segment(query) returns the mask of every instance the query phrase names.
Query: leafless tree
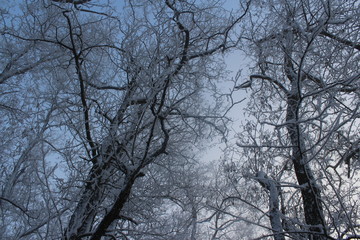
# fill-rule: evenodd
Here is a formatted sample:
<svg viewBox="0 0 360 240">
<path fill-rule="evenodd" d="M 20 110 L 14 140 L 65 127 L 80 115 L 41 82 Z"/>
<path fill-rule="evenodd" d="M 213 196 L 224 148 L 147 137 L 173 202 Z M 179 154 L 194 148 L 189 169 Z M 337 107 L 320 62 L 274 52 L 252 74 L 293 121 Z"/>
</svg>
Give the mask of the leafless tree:
<svg viewBox="0 0 360 240">
<path fill-rule="evenodd" d="M 2 187 L 0 196 L 2 239 L 92 239 L 137 238 L 136 231 L 145 225 L 143 235 L 156 233 L 149 223 L 136 225 L 137 221 L 134 216 L 155 209 L 166 201 L 152 202 L 141 184 L 151 187 L 148 183 L 161 181 L 162 176 L 155 166 L 170 159 L 174 162 L 190 152 L 189 148 L 208 133 L 209 128 L 225 135 L 226 130 L 220 101 L 214 100 L 211 105 L 203 101 L 202 95 L 209 95 L 214 88 L 214 82 L 224 74 L 221 62 L 215 54 L 227 51 L 237 45 L 238 38 L 234 36 L 234 30 L 247 12 L 248 4 L 244 2 L 244 8 L 235 15 L 227 12 L 214 0 L 202 4 L 190 1 L 129 1 L 116 5 L 100 1 L 39 1 L 19 3 L 15 10 L 11 8 L 2 10 L 1 47 L 1 63 L 2 71 L 0 76 L 2 123 L 1 177 Z M 188 231 L 190 238 L 195 240 L 196 230 L 196 208 L 198 201 L 189 186 L 180 189 L 186 196 L 178 203 L 185 209 L 191 208 L 192 224 L 184 232 Z M 141 195 L 154 208 L 141 208 Z M 154 238 L 164 235 L 168 229 L 161 229 Z"/>
<path fill-rule="evenodd" d="M 359 221 L 358 208 L 355 203 L 358 199 L 359 189 L 354 183 L 359 175 L 357 171 L 359 164 L 359 73 L 359 30 L 358 19 L 359 4 L 355 2 L 315 0 L 311 1 L 274 1 L 270 3 L 260 0 L 251 13 L 252 22 L 247 35 L 248 48 L 243 50 L 256 57 L 256 65 L 253 69 L 253 74 L 243 83 L 238 86 L 239 90 L 251 92 L 247 110 L 250 119 L 243 125 L 243 130 L 239 135 L 238 145 L 243 163 L 236 162 L 237 166 L 245 168 L 242 172 L 244 176 L 249 177 L 261 183 L 269 194 L 270 206 L 276 195 L 279 202 L 278 211 L 272 212 L 271 206 L 268 213 L 274 239 L 284 239 L 282 232 L 288 237 L 294 239 L 355 239 L 359 237 Z M 282 226 L 275 222 L 281 214 Z M 271 182 L 276 185 L 271 191 Z M 232 162 L 229 158 L 227 165 Z"/>
</svg>

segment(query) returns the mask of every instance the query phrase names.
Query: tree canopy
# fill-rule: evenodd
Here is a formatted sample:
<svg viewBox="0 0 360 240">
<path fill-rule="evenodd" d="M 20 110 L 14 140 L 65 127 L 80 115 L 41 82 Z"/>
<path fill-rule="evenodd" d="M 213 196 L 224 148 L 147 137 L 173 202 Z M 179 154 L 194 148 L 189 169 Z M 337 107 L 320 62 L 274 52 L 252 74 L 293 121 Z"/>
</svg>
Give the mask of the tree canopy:
<svg viewBox="0 0 360 240">
<path fill-rule="evenodd" d="M 360 76 L 359 72 L 360 28 L 359 1 L 335 1 L 313 0 L 306 1 L 284 0 L 264 1 L 260 0 L 216 1 L 161 0 L 157 1 L 129 0 L 120 2 L 88 0 L 34 0 L 19 1 L 1 6 L 0 85 L 0 239 L 52 239 L 75 240 L 130 239 L 268 239 L 347 240 L 360 238 L 359 180 Z M 207 159 L 205 140 L 222 138 L 226 146 L 219 159 Z M 232 77 L 227 66 L 229 58 L 238 60 L 236 76 Z M 239 121 L 232 122 L 234 112 Z"/>
</svg>

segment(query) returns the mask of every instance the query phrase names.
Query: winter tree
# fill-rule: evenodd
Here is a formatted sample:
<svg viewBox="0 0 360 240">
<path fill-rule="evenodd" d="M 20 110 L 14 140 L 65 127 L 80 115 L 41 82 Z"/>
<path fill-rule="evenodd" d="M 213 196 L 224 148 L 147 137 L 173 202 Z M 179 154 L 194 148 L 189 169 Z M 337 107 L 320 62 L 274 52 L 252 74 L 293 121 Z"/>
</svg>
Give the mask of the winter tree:
<svg viewBox="0 0 360 240">
<path fill-rule="evenodd" d="M 203 99 L 218 93 L 215 82 L 222 78 L 224 68 L 218 53 L 223 53 L 236 46 L 239 38 L 235 34 L 238 25 L 247 12 L 248 5 L 245 0 L 239 12 L 232 14 L 223 10 L 217 1 L 124 1 L 124 3 L 89 0 L 37 0 L 14 2 L 12 6 L 1 8 L 1 50 L 0 99 L 1 123 L 0 182 L 1 239 L 140 239 L 195 239 L 198 210 L 202 193 L 196 190 L 197 171 L 189 171 L 194 164 L 191 148 L 195 148 L 199 139 L 215 132 L 226 134 L 226 121 L 223 117 L 222 102 L 218 94 L 215 100 Z M 174 220 L 169 219 L 169 211 L 176 212 L 176 205 L 182 209 Z"/>
<path fill-rule="evenodd" d="M 255 61 L 251 76 L 238 86 L 239 91 L 248 92 L 250 96 L 245 115 L 247 119 L 243 124 L 238 136 L 236 153 L 226 158 L 224 165 L 227 175 L 230 195 L 222 200 L 230 199 L 241 207 L 253 210 L 253 214 L 261 215 L 257 222 L 251 219 L 252 224 L 263 227 L 258 237 L 271 237 L 276 240 L 289 239 L 360 239 L 359 204 L 359 155 L 360 102 L 359 43 L 359 15 L 360 7 L 358 1 L 324 1 L 320 0 L 302 1 L 280 1 L 257 1 L 250 13 L 251 20 L 245 37 L 248 44 L 243 48 Z M 240 218 L 228 205 L 222 207 L 222 213 L 234 221 Z"/>
</svg>

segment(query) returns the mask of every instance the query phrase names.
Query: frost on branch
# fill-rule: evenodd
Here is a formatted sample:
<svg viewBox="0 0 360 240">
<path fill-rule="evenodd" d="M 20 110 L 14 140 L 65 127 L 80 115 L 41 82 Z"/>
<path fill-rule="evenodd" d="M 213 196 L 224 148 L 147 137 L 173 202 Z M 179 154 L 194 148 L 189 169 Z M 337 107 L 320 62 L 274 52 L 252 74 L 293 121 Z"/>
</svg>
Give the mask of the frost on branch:
<svg viewBox="0 0 360 240">
<path fill-rule="evenodd" d="M 277 184 L 274 180 L 270 179 L 263 171 L 259 171 L 256 176 L 255 178 L 262 186 L 263 187 L 269 191 L 269 215 L 270 221 L 274 235 L 274 239 L 277 240 L 284 240 L 285 238 L 283 232 L 283 230 L 281 220 L 281 214 L 279 210 L 279 194 Z"/>
</svg>

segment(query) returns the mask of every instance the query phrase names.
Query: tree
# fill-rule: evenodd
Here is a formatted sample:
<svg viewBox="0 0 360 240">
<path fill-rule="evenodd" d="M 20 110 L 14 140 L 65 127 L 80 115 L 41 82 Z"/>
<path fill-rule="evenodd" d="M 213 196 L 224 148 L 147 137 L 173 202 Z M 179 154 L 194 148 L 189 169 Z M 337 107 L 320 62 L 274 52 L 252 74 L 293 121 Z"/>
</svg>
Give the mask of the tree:
<svg viewBox="0 0 360 240">
<path fill-rule="evenodd" d="M 358 12 L 359 6 L 358 2 L 313 0 L 315 1 L 276 1 L 269 3 L 260 0 L 254 10 L 250 12 L 252 21 L 246 38 L 249 44 L 245 51 L 255 57 L 256 62 L 249 80 L 238 86 L 239 90 L 248 89 L 252 93 L 246 109 L 250 119 L 243 125 L 237 142 L 243 163 L 235 162 L 238 168 L 244 168 L 242 176 L 251 178 L 260 183 L 269 195 L 269 212 L 265 214 L 270 218 L 273 239 L 282 239 L 286 236 L 293 239 L 359 239 L 359 213 L 355 203 L 358 199 L 359 189 L 354 184 L 359 176 L 357 171 L 359 160 L 359 60 Z M 228 159 L 225 166 L 229 166 L 234 159 Z M 280 215 L 282 225 L 278 225 Z M 273 204 L 276 198 L 279 203 Z"/>
<path fill-rule="evenodd" d="M 126 238 L 122 232 L 124 224 L 136 223 L 136 218 L 122 214 L 128 212 L 136 216 L 136 212 L 127 211 L 126 207 L 131 208 L 130 199 L 141 202 L 133 191 L 143 193 L 144 189 L 135 183 L 145 183 L 155 177 L 162 177 L 152 172 L 154 164 L 181 156 L 206 133 L 208 127 L 223 132 L 225 121 L 217 101 L 213 106 L 201 103 L 202 95 L 208 95 L 213 90 L 214 82 L 224 74 L 217 53 L 224 52 L 237 45 L 237 39 L 233 40 L 233 30 L 247 12 L 248 3 L 236 17 L 223 11 L 217 3 L 210 1 L 203 5 L 186 1 L 129 1 L 120 7 L 106 3 L 91 1 L 33 1 L 22 3 L 22 10 L 2 9 L 1 39 L 4 44 L 1 50 L 1 99 L 3 147 L 1 151 L 2 171 L 1 207 L 3 239 L 29 239 L 33 237 L 40 239 L 100 239 L 104 236 Z M 186 199 L 193 201 L 191 190 L 187 192 Z M 191 235 L 195 236 L 195 223 Z M 189 205 L 196 206 L 196 200 Z"/>
</svg>

